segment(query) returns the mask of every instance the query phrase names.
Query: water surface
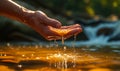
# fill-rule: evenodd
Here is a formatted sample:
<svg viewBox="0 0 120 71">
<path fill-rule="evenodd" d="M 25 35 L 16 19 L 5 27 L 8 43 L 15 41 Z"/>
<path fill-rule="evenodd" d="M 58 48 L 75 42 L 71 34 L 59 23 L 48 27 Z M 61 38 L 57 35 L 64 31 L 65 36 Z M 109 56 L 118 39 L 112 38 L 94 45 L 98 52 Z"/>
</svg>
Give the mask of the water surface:
<svg viewBox="0 0 120 71">
<path fill-rule="evenodd" d="M 120 46 L 106 46 L 98 45 L 82 46 L 78 46 L 74 48 L 72 47 L 74 46 L 61 46 L 47 45 L 49 44 L 43 45 L 13 45 L 8 44 L 4 45 L 1 45 L 0 48 L 0 71 L 120 71 Z"/>
</svg>

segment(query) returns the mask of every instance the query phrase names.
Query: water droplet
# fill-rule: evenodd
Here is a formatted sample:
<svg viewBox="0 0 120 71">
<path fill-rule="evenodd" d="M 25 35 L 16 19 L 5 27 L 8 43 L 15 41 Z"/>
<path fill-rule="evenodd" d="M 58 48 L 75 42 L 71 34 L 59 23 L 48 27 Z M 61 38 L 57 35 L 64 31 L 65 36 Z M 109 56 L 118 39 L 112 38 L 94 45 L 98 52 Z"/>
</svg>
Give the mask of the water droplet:
<svg viewBox="0 0 120 71">
<path fill-rule="evenodd" d="M 62 44 L 64 44 L 64 37 L 62 35 L 62 39 L 60 40 L 62 40 Z"/>
<path fill-rule="evenodd" d="M 19 68 L 22 68 L 22 65 L 18 65 Z"/>
<path fill-rule="evenodd" d="M 10 45 L 10 43 L 7 43 L 8 48 Z"/>
<path fill-rule="evenodd" d="M 24 53 L 22 56 L 23 57 L 25 57 Z"/>
</svg>

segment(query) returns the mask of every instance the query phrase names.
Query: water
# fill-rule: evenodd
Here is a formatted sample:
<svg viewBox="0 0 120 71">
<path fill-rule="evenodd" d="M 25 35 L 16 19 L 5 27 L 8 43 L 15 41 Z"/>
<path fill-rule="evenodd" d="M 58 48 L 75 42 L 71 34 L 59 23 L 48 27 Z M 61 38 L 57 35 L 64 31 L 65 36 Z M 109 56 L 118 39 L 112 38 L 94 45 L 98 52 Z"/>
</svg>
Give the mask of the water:
<svg viewBox="0 0 120 71">
<path fill-rule="evenodd" d="M 53 43 L 40 43 L 42 44 L 36 43 L 31 43 L 25 44 L 27 43 L 22 44 L 18 43 L 19 44 L 9 44 L 1 45 L 0 48 L 0 71 L 120 71 L 120 47 L 119 42 L 109 42 L 108 44 L 108 41 L 110 38 L 115 36 L 119 34 L 120 33 L 118 28 L 115 27 L 119 27 L 119 24 L 117 23 L 113 23 L 115 24 L 102 24 L 96 27 L 90 27 L 86 26 L 84 31 L 87 36 L 89 39 L 89 41 L 77 41 L 76 43 L 76 35 L 74 35 L 74 40 L 71 42 L 66 42 L 65 43 L 63 35 L 61 38 L 62 41 L 58 42 L 55 39 Z M 106 36 L 102 35 L 98 36 L 96 34 L 99 29 L 104 27 L 111 27 L 115 29 L 115 31 L 112 35 Z M 60 31 L 60 34 L 66 34 L 62 32 L 64 31 Z M 117 45 L 115 44 L 117 43 Z"/>
<path fill-rule="evenodd" d="M 62 37 L 61 41 L 62 39 L 62 45 L 64 45 L 64 37 L 62 35 L 61 39 Z"/>
<path fill-rule="evenodd" d="M 47 57 L 47 59 L 50 59 L 51 60 L 51 59 L 56 59 L 56 60 L 54 60 L 53 64 L 50 63 L 50 66 L 53 65 L 55 67 L 59 69 L 63 69 L 64 70 L 68 68 L 68 62 L 69 60 L 72 60 L 72 65 L 70 66 L 75 67 L 76 64 L 75 64 L 76 55 L 75 55 L 76 53 L 75 53 L 77 51 L 75 50 L 75 46 L 74 44 L 76 40 L 76 37 L 77 35 L 74 35 L 74 40 L 72 44 L 73 47 L 72 48 L 73 48 L 73 52 L 70 53 L 74 54 L 74 55 L 68 54 L 66 50 L 67 50 L 67 47 L 64 44 L 65 39 L 64 38 L 63 36 L 61 38 L 62 41 L 61 42 L 62 43 L 62 46 L 61 46 L 62 48 L 61 48 L 62 50 L 59 50 L 59 48 L 56 49 L 55 51 L 57 51 L 55 54 L 50 54 L 50 56 Z M 56 48 L 56 45 L 60 45 L 56 42 L 56 40 L 54 40 L 54 43 Z M 58 47 L 58 46 L 57 46 Z M 62 52 L 61 52 L 62 51 Z"/>
<path fill-rule="evenodd" d="M 1 45 L 0 48 L 0 67 L 1 71 L 119 71 L 120 69 L 120 46 L 115 45 L 111 46 L 102 46 L 104 45 L 98 46 L 100 45 L 92 46 L 83 46 L 75 47 L 75 52 L 73 52 L 73 47 L 67 46 L 66 46 L 67 48 L 64 52 L 62 46 L 58 46 L 57 49 L 58 49 L 59 47 L 59 52 L 58 54 L 58 50 L 55 49 L 57 48 L 53 46 L 48 44 L 42 45 L 43 44 L 39 44 L 41 45 L 37 44 L 19 45 L 15 44 L 16 45 L 10 44 L 6 44 L 8 45 Z"/>
<path fill-rule="evenodd" d="M 105 23 L 104 22 L 99 24 L 100 24 L 94 27 L 92 26 L 92 24 L 88 26 L 84 26 L 84 32 L 88 38 L 89 40 L 88 41 L 85 41 L 86 44 L 96 44 L 97 43 L 97 44 L 108 44 L 111 43 L 109 40 L 109 39 L 111 39 L 112 37 L 115 37 L 115 36 L 120 34 L 120 31 L 119 30 L 120 30 L 120 21 L 112 22 L 111 23 L 109 22 L 108 23 Z M 98 33 L 98 30 L 102 29 L 102 28 L 110 28 L 113 29 L 113 32 L 112 31 L 110 35 L 104 35 L 104 34 L 99 35 L 99 36 L 97 34 Z M 116 43 L 116 44 L 120 44 L 120 43 Z M 97 22 L 96 24 L 98 24 Z M 116 41 L 113 41 L 116 42 Z M 83 41 L 83 42 L 85 42 Z M 86 25 L 86 24 L 85 24 Z M 120 41 L 119 41 L 120 42 Z"/>
</svg>

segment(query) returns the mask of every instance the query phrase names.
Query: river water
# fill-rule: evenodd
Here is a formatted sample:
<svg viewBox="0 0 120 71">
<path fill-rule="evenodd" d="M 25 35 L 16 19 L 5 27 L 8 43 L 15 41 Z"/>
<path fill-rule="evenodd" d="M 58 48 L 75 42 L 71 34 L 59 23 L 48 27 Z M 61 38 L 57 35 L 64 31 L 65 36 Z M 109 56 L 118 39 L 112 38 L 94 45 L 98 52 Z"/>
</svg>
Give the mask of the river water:
<svg viewBox="0 0 120 71">
<path fill-rule="evenodd" d="M 0 45 L 0 71 L 120 71 L 120 46 L 118 45 L 90 45 L 72 46 L 63 45 L 59 46 L 53 45 L 51 43 L 49 44 L 29 44 L 25 45 L 21 44 L 17 44 L 15 45 L 7 43 L 9 44 Z"/>
</svg>

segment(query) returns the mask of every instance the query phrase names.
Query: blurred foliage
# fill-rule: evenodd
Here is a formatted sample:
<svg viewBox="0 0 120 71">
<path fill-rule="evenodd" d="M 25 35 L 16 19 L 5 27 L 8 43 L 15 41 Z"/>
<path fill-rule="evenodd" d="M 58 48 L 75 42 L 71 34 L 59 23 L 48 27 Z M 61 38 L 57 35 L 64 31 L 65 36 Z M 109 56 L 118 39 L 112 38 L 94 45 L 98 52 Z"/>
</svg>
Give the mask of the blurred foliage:
<svg viewBox="0 0 120 71">
<path fill-rule="evenodd" d="M 101 15 L 105 17 L 110 16 L 112 14 L 118 15 L 119 17 L 120 7 L 120 0 L 23 0 L 23 2 L 26 2 L 37 8 L 42 7 L 51 11 L 56 14 L 60 14 L 61 15 L 69 18 L 73 18 L 77 16 L 83 17 L 86 16 L 91 17 L 97 15 Z"/>
</svg>

